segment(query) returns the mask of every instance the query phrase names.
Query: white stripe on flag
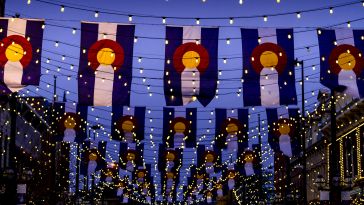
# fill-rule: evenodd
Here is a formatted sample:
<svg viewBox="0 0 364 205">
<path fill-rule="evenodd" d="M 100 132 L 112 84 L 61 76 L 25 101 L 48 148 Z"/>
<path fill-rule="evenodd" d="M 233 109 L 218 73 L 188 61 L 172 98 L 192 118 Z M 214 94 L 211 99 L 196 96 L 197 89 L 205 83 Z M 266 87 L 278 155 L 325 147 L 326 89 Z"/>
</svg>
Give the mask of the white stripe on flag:
<svg viewBox="0 0 364 205">
<path fill-rule="evenodd" d="M 183 29 L 183 43 L 194 42 L 196 42 L 196 40 L 200 40 L 201 38 L 201 27 L 197 26 L 184 26 Z"/>
<path fill-rule="evenodd" d="M 64 131 L 64 134 L 63 141 L 68 142 L 74 142 L 76 137 L 76 134 L 75 129 L 70 129 L 66 128 Z M 76 108 L 74 104 L 72 103 L 66 103 L 64 104 L 65 108 L 65 113 L 76 113 Z"/>
<path fill-rule="evenodd" d="M 174 148 L 181 148 L 185 146 L 185 142 L 184 140 L 185 136 L 184 133 L 175 133 L 173 137 L 173 140 Z M 175 114 L 174 116 L 175 118 L 180 117 L 186 118 L 188 113 L 186 113 L 186 108 L 175 108 Z"/>
<path fill-rule="evenodd" d="M 278 81 L 278 74 L 276 70 L 271 68 L 263 68 L 260 74 L 260 81 L 261 101 L 261 105 L 264 106 L 276 106 L 280 104 L 279 88 Z M 261 43 L 265 43 L 269 42 L 277 44 L 276 29 L 274 28 L 259 28 L 258 30 L 258 34 L 261 39 Z"/>
<path fill-rule="evenodd" d="M 336 29 L 335 28 L 336 41 L 338 46 L 339 45 L 346 44 L 354 46 L 354 42 L 353 31 L 352 29 L 340 28 Z"/>
<path fill-rule="evenodd" d="M 343 69 L 339 72 L 338 77 L 338 84 L 346 86 L 347 88 L 345 92 L 347 94 L 354 98 L 358 98 L 360 97 L 357 84 L 357 80 L 356 75 L 353 71 L 354 70 L 345 70 Z M 353 31 L 352 29 L 340 28 L 339 29 L 335 29 L 335 33 L 336 37 L 337 45 L 347 44 L 350 45 L 355 46 L 354 40 Z"/>
<path fill-rule="evenodd" d="M 270 42 L 273 43 L 277 44 L 277 38 L 276 29 L 274 28 L 258 28 L 258 38 L 259 36 L 261 40 L 261 44 L 264 43 Z"/>
<path fill-rule="evenodd" d="M 281 135 L 279 138 L 279 143 L 280 149 L 283 153 L 283 154 L 287 156 L 292 157 L 292 150 L 291 143 L 291 139 L 289 135 Z M 277 109 L 278 118 L 281 119 L 281 118 L 285 118 L 289 119 L 290 118 L 288 110 L 285 108 L 280 108 L 282 109 Z"/>
<path fill-rule="evenodd" d="M 97 106 L 110 106 L 112 105 L 113 93 L 114 71 L 114 70 L 111 65 L 103 65 L 99 64 L 101 65 L 97 68 L 95 75 L 94 96 L 94 105 Z M 99 23 L 98 32 L 98 40 L 107 39 L 109 39 L 114 41 L 116 40 L 116 36 L 117 24 L 113 23 Z"/>
<path fill-rule="evenodd" d="M 19 61 L 15 62 L 8 60 L 4 66 L 4 82 L 7 86 L 12 92 L 16 92 L 20 90 L 25 86 L 22 85 L 23 67 L 23 66 Z M 8 22 L 7 32 L 7 36 L 16 35 L 22 36 L 25 37 L 26 28 L 27 22 L 27 20 L 23 19 L 16 18 L 12 19 L 9 19 Z"/>
<path fill-rule="evenodd" d="M 185 68 L 185 69 L 181 74 L 181 91 L 182 93 L 183 105 L 189 104 L 188 103 L 193 101 L 193 96 L 195 96 L 199 95 L 200 85 L 200 74 L 197 68 Z"/>
</svg>

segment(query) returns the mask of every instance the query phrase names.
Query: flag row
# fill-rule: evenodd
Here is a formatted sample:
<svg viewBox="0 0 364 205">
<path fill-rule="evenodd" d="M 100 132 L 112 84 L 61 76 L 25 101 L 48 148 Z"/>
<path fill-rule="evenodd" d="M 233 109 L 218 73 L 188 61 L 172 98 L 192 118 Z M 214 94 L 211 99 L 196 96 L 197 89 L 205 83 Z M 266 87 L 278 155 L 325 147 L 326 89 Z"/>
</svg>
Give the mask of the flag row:
<svg viewBox="0 0 364 205">
<path fill-rule="evenodd" d="M 135 25 L 110 23 L 82 22 L 78 76 L 78 104 L 94 106 L 130 105 L 135 32 Z M 244 106 L 257 106 L 276 107 L 280 105 L 297 105 L 294 46 L 294 30 L 269 28 L 247 29 L 241 28 L 242 56 L 242 91 Z M 218 53 L 219 28 L 209 28 L 197 26 L 166 26 L 165 42 L 165 58 L 163 79 L 165 100 L 167 106 L 181 106 L 197 100 L 205 107 L 215 98 L 218 81 Z M 5 94 L 18 91 L 27 85 L 39 85 L 41 70 L 41 59 L 44 21 L 40 20 L 12 18 L 0 18 L 0 37 L 1 41 L 0 56 L 1 76 L 0 74 L 1 92 Z M 342 85 L 347 87 L 346 93 L 356 98 L 362 98 L 364 94 L 364 63 L 362 53 L 364 49 L 364 30 L 340 29 L 317 29 L 321 63 L 320 82 L 327 87 L 332 88 Z"/>
</svg>

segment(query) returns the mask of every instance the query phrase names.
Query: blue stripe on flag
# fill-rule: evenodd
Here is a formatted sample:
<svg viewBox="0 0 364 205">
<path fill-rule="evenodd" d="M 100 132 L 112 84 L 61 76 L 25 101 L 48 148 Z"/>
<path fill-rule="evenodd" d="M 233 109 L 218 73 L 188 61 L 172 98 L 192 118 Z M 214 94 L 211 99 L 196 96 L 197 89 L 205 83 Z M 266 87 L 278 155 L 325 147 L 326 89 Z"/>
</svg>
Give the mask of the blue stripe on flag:
<svg viewBox="0 0 364 205">
<path fill-rule="evenodd" d="M 78 100 L 79 104 L 88 105 L 93 105 L 94 97 L 94 93 L 95 75 L 93 70 L 88 65 L 88 50 L 92 45 L 92 44 L 96 42 L 98 38 L 98 24 L 82 23 L 81 26 L 81 41 L 80 56 L 78 76 Z M 86 49 L 86 53 L 82 53 L 84 49 Z M 82 75 L 82 77 L 79 76 Z"/>
<path fill-rule="evenodd" d="M 353 30 L 354 39 L 355 45 L 361 52 L 363 55 L 364 51 L 364 41 L 362 40 L 362 36 L 364 36 L 364 30 Z M 364 98 L 364 69 L 362 68 L 359 77 L 357 74 L 357 84 L 360 97 L 360 98 Z"/>
<path fill-rule="evenodd" d="M 215 128 L 216 146 L 217 146 L 221 149 L 226 147 L 225 143 L 226 139 L 226 136 L 223 136 L 223 128 L 221 127 L 223 123 L 227 118 L 227 110 L 225 109 L 219 109 L 219 108 L 215 110 Z"/>
<path fill-rule="evenodd" d="M 81 159 L 80 168 L 80 174 L 84 176 L 87 176 L 88 172 L 87 174 L 88 168 L 88 158 L 87 153 L 88 155 L 88 151 L 90 148 L 90 141 L 85 141 L 82 145 Z"/>
<path fill-rule="evenodd" d="M 252 66 L 251 61 L 251 55 L 255 47 L 259 45 L 258 42 L 258 29 L 241 29 L 242 42 L 243 64 L 243 93 L 244 106 L 257 106 L 261 105 L 260 95 L 260 74 L 255 71 Z M 248 73 L 244 73 L 246 69 Z"/>
<path fill-rule="evenodd" d="M 277 36 L 277 44 L 282 47 L 285 52 L 286 52 L 287 58 L 287 62 L 286 67 L 283 72 L 279 75 L 278 82 L 279 86 L 280 102 L 281 105 L 288 105 L 297 104 L 297 97 L 295 83 L 295 71 L 294 46 L 293 33 L 293 29 L 278 29 L 276 30 Z M 288 35 L 291 35 L 291 39 L 288 38 Z M 285 86 L 285 82 L 287 83 Z M 288 74 L 291 73 L 291 75 Z"/>
<path fill-rule="evenodd" d="M 187 148 L 192 148 L 196 147 L 196 140 L 197 122 L 197 108 L 186 108 L 186 121 L 187 119 L 190 123 L 190 129 L 192 131 L 188 134 L 188 138 L 186 139 L 186 143 L 185 143 Z M 191 114 L 192 112 L 192 116 Z"/>
<path fill-rule="evenodd" d="M 183 105 L 182 97 L 181 84 L 181 75 L 174 69 L 173 62 L 173 56 L 176 49 L 182 44 L 183 36 L 183 27 L 166 27 L 166 40 L 168 40 L 168 44 L 166 44 L 165 49 L 165 57 L 164 88 L 164 92 L 165 96 L 166 104 L 170 106 Z M 168 65 L 167 60 L 171 60 Z M 172 100 L 171 96 L 175 96 Z M 166 72 L 169 72 L 167 77 Z M 170 84 L 167 82 L 170 81 Z M 173 89 L 173 91 L 170 90 Z"/>
<path fill-rule="evenodd" d="M 137 121 L 138 130 L 137 128 L 136 133 L 136 138 L 140 141 L 144 139 L 145 120 L 145 114 L 146 108 L 144 107 L 135 107 L 134 111 L 134 115 Z"/>
<path fill-rule="evenodd" d="M 119 167 L 122 169 L 126 169 L 126 162 L 123 162 L 124 157 L 126 154 L 127 149 L 128 145 L 129 144 L 121 142 L 120 144 L 119 151 Z"/>
<path fill-rule="evenodd" d="M 106 162 L 105 158 L 106 154 L 106 148 L 107 142 L 105 141 L 99 141 L 98 144 L 98 149 L 100 156 L 98 156 L 97 161 L 97 166 L 95 170 L 95 171 L 104 169 L 105 167 L 106 169 Z"/>
<path fill-rule="evenodd" d="M 26 27 L 25 38 L 30 37 L 30 42 L 32 46 L 32 50 L 33 54 L 32 59 L 26 69 L 23 69 L 22 84 L 23 85 L 39 85 L 41 70 L 41 53 L 42 49 L 43 33 L 42 25 L 44 24 L 44 21 L 37 21 L 27 20 Z M 37 49 L 39 49 L 39 53 L 36 53 Z M 37 64 L 36 61 L 40 61 Z"/>
<path fill-rule="evenodd" d="M 320 83 L 329 88 L 333 88 L 337 86 L 338 86 L 338 75 L 337 75 L 332 72 L 328 73 L 330 69 L 329 64 L 329 57 L 331 53 L 331 51 L 336 47 L 333 42 L 337 40 L 336 39 L 335 30 L 321 30 L 321 34 L 318 34 L 318 38 L 320 55 Z M 324 57 L 326 61 L 322 61 L 322 57 Z"/>
<path fill-rule="evenodd" d="M 242 124 L 243 128 L 238 136 L 239 141 L 242 140 L 243 140 L 242 142 L 238 142 L 238 156 L 244 152 L 244 149 L 248 147 L 248 143 L 249 135 L 248 137 L 249 125 L 249 109 L 238 109 L 238 119 Z"/>
<path fill-rule="evenodd" d="M 201 28 L 201 45 L 205 47 L 208 52 L 209 56 L 209 63 L 208 67 L 204 73 L 200 75 L 200 89 L 199 94 L 197 97 L 201 104 L 206 107 L 214 98 L 215 96 L 217 86 L 218 74 L 218 48 L 219 28 Z"/>
<path fill-rule="evenodd" d="M 135 25 L 118 25 L 117 28 L 116 41 L 121 45 L 124 50 L 124 62 L 122 66 L 114 72 L 113 93 L 113 97 L 112 101 L 113 105 L 130 105 L 130 93 L 132 78 L 133 53 L 134 39 Z M 119 75 L 121 77 L 119 80 Z"/>
<path fill-rule="evenodd" d="M 296 122 L 301 119 L 299 119 L 299 109 L 297 108 L 290 108 L 289 110 L 288 108 L 289 117 L 292 121 L 296 121 L 295 126 L 294 129 L 295 130 L 294 135 L 296 136 L 291 137 L 291 145 L 292 155 L 295 156 L 299 155 L 301 150 L 300 145 L 301 144 L 300 140 L 301 138 L 299 134 L 299 122 Z"/>
<path fill-rule="evenodd" d="M 61 102 L 57 102 L 53 104 L 53 115 L 52 120 L 54 124 L 52 125 L 54 126 L 53 129 L 54 129 L 56 133 L 53 136 L 52 140 L 56 142 L 64 141 L 63 140 L 64 136 L 64 132 L 60 132 L 59 127 L 59 123 L 58 123 L 60 119 L 64 116 L 65 112 L 65 103 Z"/>
<path fill-rule="evenodd" d="M 1 70 L 0 68 L 0 95 L 7 94 L 11 93 L 10 89 L 8 89 L 6 85 L 4 83 L 4 71 L 3 66 Z M 8 19 L 0 19 L 0 28 L 4 31 L 0 33 L 0 40 L 1 40 L 7 36 Z"/>
<path fill-rule="evenodd" d="M 274 124 L 272 123 L 276 123 L 278 120 L 278 116 L 277 109 L 275 108 L 267 108 L 266 110 L 267 118 L 267 122 L 269 127 L 268 134 L 268 142 L 273 150 L 276 152 L 280 150 L 279 143 L 280 142 L 276 142 L 273 131 L 274 127 Z"/>
<path fill-rule="evenodd" d="M 120 134 L 116 131 L 117 129 L 116 124 L 119 120 L 119 119 L 123 117 L 123 106 L 119 106 L 115 105 L 113 106 L 112 107 L 112 111 L 113 115 L 112 116 L 111 127 L 111 131 L 112 139 L 120 141 L 122 140 L 123 135 L 121 132 Z"/>
<path fill-rule="evenodd" d="M 76 113 L 80 116 L 81 122 L 81 129 L 78 130 L 76 134 L 76 139 L 74 140 L 78 143 L 80 143 L 84 141 L 87 137 L 87 125 L 88 107 L 86 106 L 84 106 L 77 104 L 76 109 Z"/>
<path fill-rule="evenodd" d="M 170 121 L 172 121 L 173 120 L 175 115 L 174 112 L 174 108 L 169 108 L 165 107 L 163 110 L 163 144 L 167 147 L 174 147 L 174 143 L 173 136 L 170 135 L 173 134 L 169 132 Z M 169 138 L 167 137 L 170 136 Z M 170 114 L 171 112 L 171 116 Z"/>
</svg>

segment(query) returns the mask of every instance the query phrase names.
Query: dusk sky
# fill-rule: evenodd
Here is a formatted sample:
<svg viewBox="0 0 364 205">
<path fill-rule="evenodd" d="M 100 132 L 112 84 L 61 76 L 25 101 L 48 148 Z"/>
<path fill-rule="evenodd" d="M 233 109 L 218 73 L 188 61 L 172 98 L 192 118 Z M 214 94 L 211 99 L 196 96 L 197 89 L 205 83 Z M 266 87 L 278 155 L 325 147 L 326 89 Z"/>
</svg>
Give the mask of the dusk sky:
<svg viewBox="0 0 364 205">
<path fill-rule="evenodd" d="M 349 21 L 352 28 L 363 28 L 364 22 L 363 12 L 364 8 L 360 1 L 337 0 L 328 1 L 324 0 L 307 0 L 303 1 L 281 0 L 280 4 L 273 0 L 245 0 L 241 6 L 238 0 L 189 0 L 91 0 L 85 1 L 31 0 L 31 4 L 27 5 L 27 0 L 6 0 L 5 16 L 12 16 L 18 13 L 21 18 L 36 18 L 45 19 L 46 23 L 44 34 L 42 61 L 42 75 L 38 92 L 34 86 L 28 86 L 29 93 L 23 92 L 28 96 L 44 96 L 51 101 L 53 93 L 53 75 L 57 75 L 57 88 L 58 100 L 62 100 L 64 90 L 68 91 L 67 100 L 71 102 L 77 102 L 77 74 L 80 51 L 80 21 L 131 23 L 136 25 L 135 35 L 138 39 L 134 46 L 133 77 L 131 100 L 131 107 L 138 106 L 146 106 L 151 113 L 147 113 L 146 120 L 145 152 L 144 156 L 145 162 L 153 164 L 157 161 L 158 145 L 161 141 L 161 135 L 163 127 L 162 118 L 162 111 L 165 104 L 163 89 L 164 54 L 165 48 L 165 27 L 162 23 L 162 17 L 166 17 L 167 25 L 195 25 L 195 18 L 200 18 L 200 25 L 220 27 L 219 38 L 219 63 L 218 67 L 221 72 L 219 76 L 218 95 L 205 109 L 197 100 L 186 107 L 198 107 L 198 139 L 201 138 L 201 144 L 209 145 L 213 138 L 215 118 L 211 113 L 216 108 L 225 108 L 229 109 L 244 108 L 242 95 L 237 96 L 237 92 L 242 86 L 240 79 L 242 75 L 242 53 L 240 28 L 256 28 L 260 27 L 289 28 L 294 28 L 295 57 L 304 61 L 306 77 L 305 88 L 307 103 L 306 110 L 313 110 L 318 91 L 322 87 L 319 82 L 319 54 L 316 28 L 321 28 L 333 26 L 346 27 Z M 106 140 L 110 130 L 110 107 L 97 107 L 93 110 L 89 109 L 90 113 L 88 119 L 91 124 L 101 123 L 104 127 L 104 132 L 99 132 L 98 140 Z M 263 108 L 250 108 L 251 115 L 250 130 L 250 145 L 256 142 L 257 113 L 261 113 L 261 120 L 267 119 Z M 193 149 L 186 149 L 181 173 L 187 174 L 186 169 L 195 157 Z M 117 142 L 111 141 L 108 145 L 108 161 L 116 160 L 118 149 Z M 265 148 L 264 158 L 267 158 L 264 167 L 273 161 L 268 157 L 272 154 L 267 143 L 267 133 L 263 131 L 263 141 Z M 298 97 L 298 106 L 301 107 L 300 68 L 296 67 L 296 86 Z M 133 16 L 132 22 L 128 22 L 128 15 L 139 15 L 156 16 L 161 18 L 145 18 Z M 321 11 L 301 12 L 307 9 L 328 8 Z M 234 18 L 233 24 L 229 24 L 230 17 L 247 17 L 242 19 Z M 336 6 L 354 2 L 358 2 L 351 5 L 335 8 Z M 64 5 L 66 11 L 60 12 L 60 5 Z M 89 11 L 82 11 L 71 7 L 79 7 Z M 99 11 L 99 17 L 95 18 L 95 11 Z M 296 12 L 300 12 L 301 17 L 297 18 Z M 225 19 L 203 19 L 220 17 Z M 333 14 L 328 10 L 333 6 Z M 266 122 L 261 127 L 266 130 Z M 264 21 L 263 16 L 267 16 L 267 22 Z M 167 18 L 169 17 L 180 17 L 180 19 Z M 120 14 L 107 14 L 102 12 L 116 13 Z M 284 13 L 291 13 L 287 15 L 277 15 Z M 177 112 L 184 108 L 176 108 Z M 225 43 L 230 38 L 230 44 Z M 140 56 L 142 62 L 137 62 Z M 154 181 L 158 183 L 159 177 Z M 182 183 L 187 182 L 181 178 Z M 152 141 L 149 134 L 153 135 Z M 74 65 L 73 71 L 70 65 Z M 142 74 L 139 68 L 143 68 Z M 202 139 L 203 134 L 207 137 Z M 223 58 L 227 59 L 225 64 Z"/>
</svg>

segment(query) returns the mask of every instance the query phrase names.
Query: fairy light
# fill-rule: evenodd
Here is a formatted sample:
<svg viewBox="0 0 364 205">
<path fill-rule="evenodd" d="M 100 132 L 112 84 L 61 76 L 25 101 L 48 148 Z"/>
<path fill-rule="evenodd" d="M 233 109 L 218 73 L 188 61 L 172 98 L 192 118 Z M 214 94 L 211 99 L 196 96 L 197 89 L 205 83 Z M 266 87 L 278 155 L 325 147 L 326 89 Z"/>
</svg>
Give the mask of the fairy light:
<svg viewBox="0 0 364 205">
<path fill-rule="evenodd" d="M 351 26 L 351 22 L 349 20 L 347 23 L 347 27 L 350 28 Z"/>
<path fill-rule="evenodd" d="M 134 43 L 137 43 L 138 41 L 138 37 L 136 35 L 134 38 Z"/>
<path fill-rule="evenodd" d="M 234 22 L 234 18 L 230 18 L 229 23 L 230 24 L 232 25 Z"/>
<path fill-rule="evenodd" d="M 63 12 L 65 11 L 65 9 L 64 5 L 61 5 L 61 7 L 60 11 Z"/>
<path fill-rule="evenodd" d="M 31 4 L 31 0 L 28 0 L 27 3 L 29 6 Z"/>
<path fill-rule="evenodd" d="M 244 2 L 244 0 L 239 0 L 239 4 L 242 5 Z"/>
<path fill-rule="evenodd" d="M 129 22 L 132 22 L 133 21 L 133 17 L 134 16 L 130 15 L 128 17 Z"/>
<path fill-rule="evenodd" d="M 199 25 L 200 23 L 200 19 L 198 18 L 196 18 L 196 24 Z"/>
<path fill-rule="evenodd" d="M 99 16 L 99 12 L 97 11 L 95 11 L 94 16 L 96 18 L 100 17 Z"/>
<path fill-rule="evenodd" d="M 263 17 L 264 22 L 267 22 L 268 21 L 268 17 L 266 16 Z"/>
<path fill-rule="evenodd" d="M 72 34 L 76 34 L 76 28 L 73 28 L 72 30 Z"/>
<path fill-rule="evenodd" d="M 54 45 L 56 46 L 54 47 L 58 47 L 59 46 L 59 42 L 57 40 Z"/>
<path fill-rule="evenodd" d="M 230 38 L 226 39 L 226 44 L 229 45 L 230 45 Z"/>
<path fill-rule="evenodd" d="M 302 18 L 301 17 L 301 13 L 299 12 L 296 13 L 298 19 Z"/>
<path fill-rule="evenodd" d="M 330 7 L 329 13 L 332 14 L 334 13 L 333 8 L 334 7 Z"/>
<path fill-rule="evenodd" d="M 162 23 L 165 24 L 166 24 L 166 17 L 162 17 Z"/>
</svg>

